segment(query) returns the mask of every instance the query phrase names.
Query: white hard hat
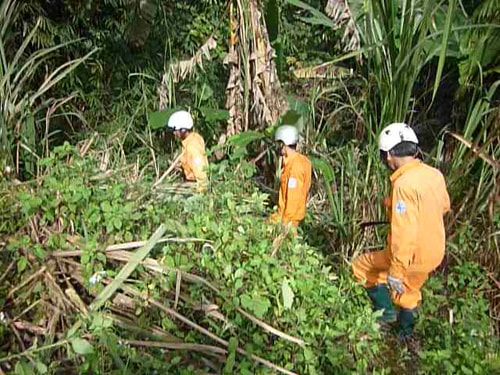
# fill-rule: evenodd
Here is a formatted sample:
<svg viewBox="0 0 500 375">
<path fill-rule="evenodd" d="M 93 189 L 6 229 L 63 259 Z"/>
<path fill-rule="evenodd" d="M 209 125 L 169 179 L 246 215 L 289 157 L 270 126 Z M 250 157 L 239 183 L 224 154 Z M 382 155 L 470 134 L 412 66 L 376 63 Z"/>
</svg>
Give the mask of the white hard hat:
<svg viewBox="0 0 500 375">
<path fill-rule="evenodd" d="M 190 113 L 186 111 L 182 110 L 179 110 L 181 111 L 174 112 L 170 117 L 168 121 L 168 127 L 174 130 L 187 129 L 192 129 L 193 125 L 193 119 Z"/>
<path fill-rule="evenodd" d="M 277 141 L 281 141 L 286 145 L 288 146 L 297 144 L 299 137 L 298 131 L 296 127 L 289 125 L 284 125 L 279 127 L 278 127 L 275 133 L 275 140 Z"/>
<path fill-rule="evenodd" d="M 387 152 L 400 143 L 405 141 L 414 143 L 418 145 L 418 139 L 415 133 L 407 124 L 403 123 L 392 123 L 386 127 L 382 130 L 379 136 L 378 143 L 379 150 Z"/>
</svg>

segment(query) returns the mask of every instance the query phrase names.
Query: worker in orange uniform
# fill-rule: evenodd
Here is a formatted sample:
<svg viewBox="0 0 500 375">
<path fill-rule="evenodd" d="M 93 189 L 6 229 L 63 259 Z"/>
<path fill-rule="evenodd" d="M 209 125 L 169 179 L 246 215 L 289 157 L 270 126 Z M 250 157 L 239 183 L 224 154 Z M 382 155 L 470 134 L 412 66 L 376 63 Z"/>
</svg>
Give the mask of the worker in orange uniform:
<svg viewBox="0 0 500 375">
<path fill-rule="evenodd" d="M 378 142 L 381 158 L 393 173 L 390 177 L 391 185 L 391 195 L 387 203 L 390 222 L 390 229 L 385 250 L 366 253 L 354 260 L 352 266 L 355 277 L 360 281 L 366 282 L 365 286 L 376 310 L 383 310 L 380 321 L 390 323 L 399 321 L 398 333 L 408 344 L 412 342 L 415 310 L 421 301 L 421 289 L 429 274 L 440 265 L 444 256 L 445 242 L 444 214 L 450 210 L 450 202 L 443 175 L 436 169 L 424 164 L 419 158 L 420 153 L 417 136 L 409 126 L 403 123 L 393 123 L 382 130 Z M 399 315 L 395 311 L 392 301 L 399 307 Z"/>
<path fill-rule="evenodd" d="M 300 221 L 304 219 L 306 211 L 306 204 L 311 182 L 311 163 L 308 158 L 297 151 L 297 144 L 299 139 L 298 130 L 293 126 L 287 125 L 283 125 L 276 130 L 275 139 L 279 144 L 280 155 L 283 159 L 283 169 L 281 175 L 279 193 L 278 210 L 271 217 L 271 222 L 281 222 L 286 225 L 290 225 L 296 228 Z"/>
<path fill-rule="evenodd" d="M 192 130 L 193 126 L 193 119 L 189 112 L 182 110 L 176 112 L 171 115 L 168 121 L 168 127 L 172 130 L 177 138 L 181 139 L 182 145 L 182 152 L 180 161 L 184 174 L 186 182 L 191 183 L 196 183 L 198 192 L 205 191 L 208 185 L 207 169 L 208 165 L 208 161 L 205 148 L 205 143 L 201 135 Z"/>
</svg>

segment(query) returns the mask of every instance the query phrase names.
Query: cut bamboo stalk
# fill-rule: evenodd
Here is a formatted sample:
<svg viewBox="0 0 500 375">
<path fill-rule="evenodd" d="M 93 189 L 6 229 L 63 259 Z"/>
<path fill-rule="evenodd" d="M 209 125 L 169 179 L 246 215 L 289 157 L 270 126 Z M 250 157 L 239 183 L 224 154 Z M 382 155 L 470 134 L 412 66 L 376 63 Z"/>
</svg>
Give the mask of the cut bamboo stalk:
<svg viewBox="0 0 500 375">
<path fill-rule="evenodd" d="M 154 183 L 153 188 L 158 186 L 175 168 L 180 161 L 183 155 L 183 153 L 181 153 L 172 163 L 170 166 L 162 176 Z"/>
<path fill-rule="evenodd" d="M 215 341 L 227 348 L 229 347 L 229 342 L 217 336 L 174 310 L 163 305 L 157 301 L 151 298 L 145 298 L 152 305 L 156 307 L 173 317 Z M 262 358 L 249 353 L 243 349 L 236 347 L 237 352 L 250 358 L 256 362 L 272 369 L 288 375 L 299 375 L 295 373 Z M 129 293 L 138 297 L 142 297 L 140 292 L 129 286 L 123 286 L 124 292 Z"/>
<path fill-rule="evenodd" d="M 90 306 L 89 310 L 93 311 L 97 310 L 103 306 L 110 297 L 121 287 L 124 282 L 132 273 L 157 243 L 163 235 L 166 230 L 166 226 L 163 223 L 156 231 L 143 247 L 133 253 L 126 265 L 122 268 L 111 284 L 106 286 Z"/>
<path fill-rule="evenodd" d="M 142 265 L 154 272 L 158 273 L 173 272 L 175 273 L 180 272 L 183 279 L 195 283 L 201 284 L 206 286 L 216 293 L 222 295 L 220 290 L 212 284 L 200 276 L 188 273 L 178 269 L 165 266 L 162 265 L 155 260 L 147 257 L 142 263 Z M 302 347 L 305 346 L 305 342 L 301 339 L 287 334 L 273 327 L 248 313 L 237 306 L 236 310 L 254 323 L 262 328 L 266 331 L 286 340 L 297 344 Z M 127 262 L 131 254 L 125 251 L 111 253 L 113 254 L 107 257 L 110 259 Z"/>
<path fill-rule="evenodd" d="M 207 352 L 225 355 L 229 352 L 222 348 L 214 346 L 208 345 L 197 344 L 185 343 L 171 343 L 165 342 L 143 341 L 128 340 L 123 343 L 131 346 L 150 347 L 162 348 L 170 350 L 185 350 L 201 352 L 205 353 Z"/>
<path fill-rule="evenodd" d="M 141 247 L 145 245 L 148 241 L 134 241 L 126 243 L 110 245 L 104 249 L 104 252 L 110 252 L 133 249 Z M 201 238 L 181 238 L 174 237 L 170 238 L 164 238 L 160 239 L 157 243 L 178 243 L 201 242 L 212 243 L 213 241 Z M 69 250 L 67 251 L 57 251 L 49 252 L 50 256 L 59 258 L 68 257 L 81 256 L 84 252 L 81 250 Z M 69 242 L 73 244 L 72 240 Z"/>
</svg>

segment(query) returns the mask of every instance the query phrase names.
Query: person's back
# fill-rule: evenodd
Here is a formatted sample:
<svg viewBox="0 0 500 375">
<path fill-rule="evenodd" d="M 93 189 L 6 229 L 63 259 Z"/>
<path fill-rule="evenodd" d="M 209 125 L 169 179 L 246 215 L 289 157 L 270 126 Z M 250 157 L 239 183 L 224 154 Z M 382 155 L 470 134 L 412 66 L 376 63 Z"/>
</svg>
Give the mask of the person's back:
<svg viewBox="0 0 500 375">
<path fill-rule="evenodd" d="M 182 141 L 183 155 L 181 161 L 182 167 L 187 181 L 195 181 L 201 184 L 207 184 L 207 176 L 206 169 L 208 166 L 208 160 L 206 154 L 204 141 L 201 135 L 193 131 Z"/>
<path fill-rule="evenodd" d="M 390 177 L 392 187 L 388 206 L 390 221 L 390 231 L 385 249 L 365 253 L 357 257 L 352 264 L 353 273 L 357 280 L 363 283 L 376 310 L 383 313 L 377 319 L 384 323 L 399 322 L 397 329 L 398 333 L 411 347 L 413 342 L 414 315 L 422 299 L 421 290 L 431 272 L 438 267 L 443 258 L 445 249 L 445 229 L 443 216 L 451 207 L 443 175 L 438 170 L 426 165 L 419 160 L 418 138 L 413 130 L 405 123 L 391 123 L 380 132 L 378 143 L 381 159 L 392 173 Z M 394 309 L 393 302 L 399 307 L 399 312 Z"/>
<path fill-rule="evenodd" d="M 299 138 L 298 130 L 294 126 L 288 125 L 282 125 L 276 130 L 275 137 L 275 141 L 278 142 L 278 148 L 280 155 L 283 159 L 283 168 L 280 180 L 280 184 L 278 202 L 278 210 L 270 217 L 270 221 L 275 222 L 280 222 L 297 227 L 300 221 L 304 219 L 306 212 L 306 205 L 308 194 L 311 184 L 311 163 L 307 157 L 301 154 L 297 149 L 297 145 Z"/>
<path fill-rule="evenodd" d="M 307 198 L 311 183 L 311 163 L 307 157 L 297 152 L 285 159 L 285 164 L 280 184 L 280 192 L 284 192 L 279 196 L 284 200 L 280 206 L 284 207 L 282 214 L 282 220 L 285 222 L 292 222 L 297 223 L 305 218 L 306 210 L 306 206 Z"/>
<path fill-rule="evenodd" d="M 440 171 L 425 164 L 417 160 L 406 167 L 397 178 L 393 179 L 393 191 L 401 191 L 412 200 L 408 203 L 416 206 L 417 222 L 417 238 L 414 256 L 414 265 L 421 264 L 423 259 L 427 267 L 434 268 L 441 262 L 444 255 L 445 245 L 445 241 L 444 214 L 450 209 L 450 203 L 444 178 Z"/>
</svg>

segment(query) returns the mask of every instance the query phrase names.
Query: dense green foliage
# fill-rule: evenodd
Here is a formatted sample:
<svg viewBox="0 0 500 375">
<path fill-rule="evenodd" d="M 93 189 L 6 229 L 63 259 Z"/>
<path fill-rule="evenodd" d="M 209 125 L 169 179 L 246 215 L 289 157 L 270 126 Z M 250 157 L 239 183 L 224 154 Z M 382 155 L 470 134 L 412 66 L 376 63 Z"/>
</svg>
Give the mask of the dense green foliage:
<svg viewBox="0 0 500 375">
<path fill-rule="evenodd" d="M 183 341 L 209 345 L 214 343 L 195 330 L 183 328 L 179 322 L 138 297 L 152 298 L 167 306 L 177 305 L 176 311 L 206 327 L 214 334 L 229 341 L 229 357 L 223 368 L 228 373 L 265 373 L 264 368 L 243 355 L 234 355 L 235 344 L 249 352 L 299 373 L 387 372 L 392 367 L 391 360 L 405 360 L 405 351 L 397 350 L 388 357 L 381 353 L 388 349 L 378 329 L 362 288 L 356 285 L 342 263 L 329 264 L 319 250 L 307 245 L 301 237 L 283 237 L 276 255 L 271 256 L 277 228 L 264 223 L 261 217 L 267 198 L 248 182 L 255 171 L 255 167 L 242 161 L 220 163 L 212 168 L 212 192 L 202 196 L 180 197 L 168 190 L 168 185 L 154 190 L 149 182 L 123 183 L 122 175 L 96 179 L 99 161 L 92 153 L 83 160 L 74 148 L 67 145 L 55 149 L 52 155 L 41 162 L 48 172 L 34 186 L 19 186 L 2 216 L 18 211 L 17 218 L 2 227 L 2 234 L 18 233 L 10 242 L 4 260 L 16 260 L 16 278 L 22 279 L 44 264 L 51 273 L 64 270 L 56 253 L 81 248 L 78 272 L 67 275 L 74 286 L 81 282 L 91 295 L 102 290 L 102 283 L 93 281 L 91 276 L 105 270 L 107 277 L 114 277 L 119 265 L 110 253 L 105 253 L 101 244 L 118 243 L 132 239 L 147 239 L 160 223 L 167 223 L 167 238 L 188 239 L 157 246 L 150 255 L 170 270 L 159 276 L 139 267 L 126 284 L 137 291 L 134 310 L 128 313 L 111 309 L 110 314 L 95 312 L 87 314 L 75 313 L 75 307 L 69 304 L 63 325 L 71 326 L 81 318 L 81 329 L 68 332 L 66 349 L 40 351 L 31 355 L 38 367 L 53 369 L 68 365 L 53 359 L 60 353 L 61 359 L 81 355 L 88 359 L 78 365 L 81 371 L 90 370 L 94 373 L 109 373 L 121 361 L 127 371 L 145 373 L 155 370 L 188 374 L 201 364 L 199 356 L 160 352 L 153 349 L 154 357 L 145 356 L 144 350 L 119 343 L 149 336 L 136 331 L 156 326 Z M 471 264 L 464 264 L 442 279 L 437 275 L 425 290 L 424 318 L 418 327 L 424 334 L 423 369 L 487 373 L 493 362 L 494 340 L 491 324 L 485 317 L 488 305 L 483 293 L 489 287 L 480 269 Z M 33 301 L 41 299 L 61 307 L 54 284 L 44 284 L 42 279 L 17 293 L 21 302 L 9 314 L 20 314 Z M 240 313 L 238 307 L 307 343 L 304 348 L 268 333 Z M 176 287 L 176 269 L 201 276 L 218 289 L 217 293 L 202 284 L 182 280 L 179 304 L 175 303 Z M 136 329 L 114 329 L 112 323 L 119 316 Z M 215 307 L 222 317 L 200 311 L 199 302 Z M 55 337 L 48 335 L 37 345 L 41 348 L 54 342 Z M 36 321 L 35 310 L 27 313 L 23 320 Z M 166 339 L 157 331 L 150 339 Z M 63 279 L 56 283 L 65 290 Z"/>
<path fill-rule="evenodd" d="M 2 0 L 0 7 L 0 237 L 0 369 L 18 374 L 65 373 L 274 373 L 262 359 L 300 374 L 363 373 L 406 373 L 413 359 L 393 335 L 381 333 L 362 287 L 353 283 L 349 263 L 358 253 L 382 246 L 387 227 L 362 227 L 361 222 L 385 219 L 381 201 L 388 191 L 387 173 L 380 164 L 374 138 L 379 128 L 392 120 L 408 121 L 417 131 L 428 163 L 444 171 L 452 200 L 452 211 L 447 218 L 447 257 L 425 286 L 417 327 L 421 340 L 419 370 L 423 373 L 489 374 L 498 371 L 499 297 L 499 184 L 499 1 L 428 1 L 206 0 L 192 1 L 120 0 L 88 1 Z M 229 5 L 249 12 L 240 28 L 248 27 L 252 18 L 264 17 L 267 35 L 259 35 L 251 27 L 242 34 L 250 38 L 238 46 L 245 91 L 261 78 L 246 70 L 256 59 L 249 46 L 269 41 L 276 53 L 275 65 L 289 106 L 277 122 L 298 125 L 303 137 L 300 147 L 313 161 L 314 175 L 307 216 L 296 239 L 264 221 L 276 198 L 277 159 L 266 139 L 272 134 L 273 124 L 254 123 L 255 128 L 220 143 L 231 113 L 227 100 L 229 75 L 235 70 L 226 61 L 231 42 L 231 14 Z M 210 150 L 211 192 L 201 196 L 175 183 L 175 173 L 159 186 L 153 185 L 174 159 L 179 145 L 160 129 L 175 108 L 189 108 Z M 163 223 L 166 227 L 163 242 L 157 243 L 126 281 L 116 278 L 135 252 Z M 118 292 L 100 310 L 90 307 L 100 292 L 114 281 Z M 204 49 L 205 43 L 214 40 L 214 47 Z M 179 64 L 190 67 L 181 74 Z M 271 334 L 266 323 L 278 330 Z"/>
</svg>

